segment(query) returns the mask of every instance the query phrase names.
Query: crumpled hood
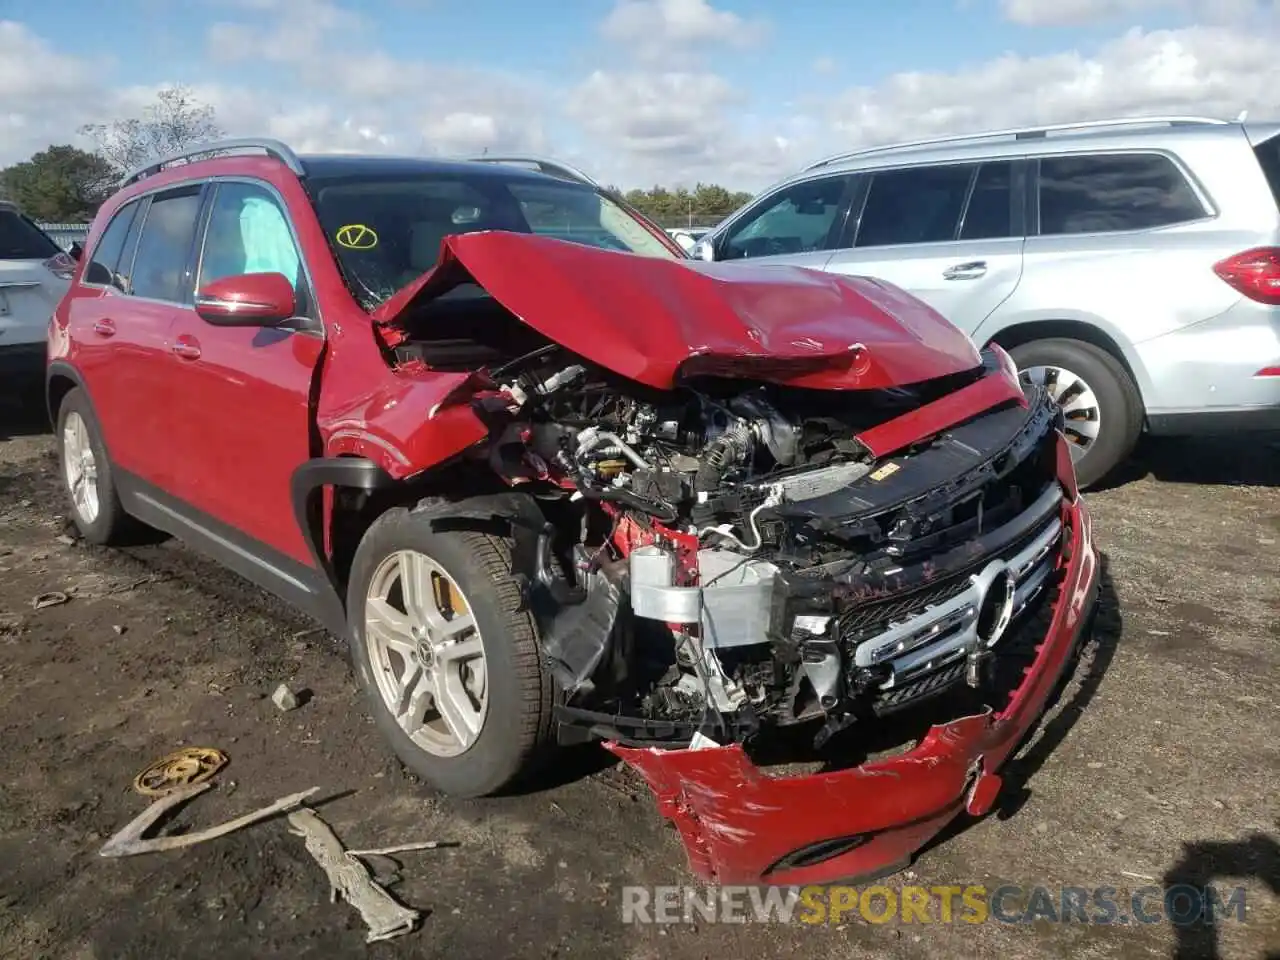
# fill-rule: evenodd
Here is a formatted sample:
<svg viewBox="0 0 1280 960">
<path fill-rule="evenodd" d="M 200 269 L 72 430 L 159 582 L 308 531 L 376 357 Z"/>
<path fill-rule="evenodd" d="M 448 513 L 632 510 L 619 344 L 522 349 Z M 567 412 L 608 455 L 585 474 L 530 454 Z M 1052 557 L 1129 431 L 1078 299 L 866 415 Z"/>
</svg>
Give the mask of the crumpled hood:
<svg viewBox="0 0 1280 960">
<path fill-rule="evenodd" d="M 575 353 L 632 380 L 660 389 L 672 388 L 681 378 L 701 374 L 747 377 L 795 386 L 832 389 L 874 389 L 903 385 L 974 369 L 980 362 L 978 351 L 968 337 L 929 306 L 893 285 L 868 278 L 849 278 L 799 267 L 745 262 L 730 264 L 655 258 L 615 252 L 541 236 L 492 231 L 445 237 L 437 265 L 387 300 L 372 315 L 376 324 L 396 330 L 412 307 L 472 280 L 523 322 Z"/>
</svg>

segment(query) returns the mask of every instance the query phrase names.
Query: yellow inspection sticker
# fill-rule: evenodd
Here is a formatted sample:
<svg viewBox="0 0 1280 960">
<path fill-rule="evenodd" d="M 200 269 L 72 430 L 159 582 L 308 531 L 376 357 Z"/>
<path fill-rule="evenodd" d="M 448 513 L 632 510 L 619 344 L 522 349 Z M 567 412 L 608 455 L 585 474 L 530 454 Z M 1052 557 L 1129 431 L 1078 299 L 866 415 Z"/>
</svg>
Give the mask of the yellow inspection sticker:
<svg viewBox="0 0 1280 960">
<path fill-rule="evenodd" d="M 378 240 L 377 233 L 369 226 L 362 224 L 348 224 L 339 228 L 335 234 L 335 241 L 342 247 L 354 250 L 367 250 L 376 247 Z"/>
<path fill-rule="evenodd" d="M 879 482 L 887 478 L 898 471 L 900 467 L 897 463 L 889 462 L 870 474 L 870 479 L 875 482 Z"/>
</svg>

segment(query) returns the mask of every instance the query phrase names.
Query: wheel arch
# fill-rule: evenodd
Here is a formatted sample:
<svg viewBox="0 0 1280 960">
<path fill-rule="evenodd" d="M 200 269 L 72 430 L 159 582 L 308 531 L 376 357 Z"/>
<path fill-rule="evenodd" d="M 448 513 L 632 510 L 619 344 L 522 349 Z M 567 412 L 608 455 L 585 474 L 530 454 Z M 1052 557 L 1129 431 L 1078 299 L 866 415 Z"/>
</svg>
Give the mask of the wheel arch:
<svg viewBox="0 0 1280 960">
<path fill-rule="evenodd" d="M 426 508 L 435 526 L 511 535 L 510 522 L 505 531 L 495 529 L 495 520 L 510 517 L 526 497 L 514 493 L 486 472 L 463 462 L 446 463 L 428 472 L 406 479 L 395 479 L 375 461 L 355 454 L 312 458 L 296 468 L 291 479 L 291 499 L 296 520 L 317 568 L 325 574 L 345 614 L 348 582 L 352 560 L 365 532 L 377 518 L 392 509 Z M 334 490 L 331 510 L 324 511 L 324 489 Z"/>
<path fill-rule="evenodd" d="M 72 390 L 78 388 L 83 390 L 92 409 L 93 404 L 80 374 L 72 365 L 63 361 L 54 361 L 47 367 L 45 379 L 45 395 L 46 409 L 50 422 L 56 430 L 58 412 L 65 397 Z M 96 419 L 96 408 L 94 412 Z"/>
<path fill-rule="evenodd" d="M 1011 323 L 990 334 L 984 341 L 984 346 L 994 343 L 1008 350 L 1039 340 L 1059 338 L 1072 339 L 1088 343 L 1106 352 L 1119 362 L 1136 386 L 1145 410 L 1146 398 L 1150 392 L 1150 383 L 1145 368 L 1132 352 L 1127 349 L 1122 338 L 1097 323 L 1082 319 L 1065 317 L 1048 317 Z"/>
</svg>

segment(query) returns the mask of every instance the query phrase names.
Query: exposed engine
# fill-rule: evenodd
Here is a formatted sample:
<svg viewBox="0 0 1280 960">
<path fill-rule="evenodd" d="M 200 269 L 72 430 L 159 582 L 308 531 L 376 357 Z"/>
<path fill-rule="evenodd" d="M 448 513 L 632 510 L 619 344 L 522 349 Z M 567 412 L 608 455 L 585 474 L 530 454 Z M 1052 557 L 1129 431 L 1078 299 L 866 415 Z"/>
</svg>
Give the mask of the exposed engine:
<svg viewBox="0 0 1280 960">
<path fill-rule="evenodd" d="M 969 437 L 953 430 L 954 448 L 943 438 L 895 462 L 877 464 L 855 435 L 956 385 L 871 392 L 804 391 L 741 381 L 708 381 L 665 393 L 624 382 L 557 348 L 543 348 L 495 373 L 498 389 L 479 395 L 476 406 L 492 430 L 487 456 L 498 476 L 556 506 L 539 545 L 539 585 L 551 599 L 543 624 L 544 646 L 565 700 L 561 718 L 625 742 L 686 741 L 696 734 L 740 740 L 764 723 L 785 724 L 825 717 L 820 740 L 862 716 L 893 708 L 914 677 L 975 678 L 990 652 L 981 633 L 991 583 L 973 587 L 975 558 L 1021 610 L 1044 583 L 1046 555 L 1058 535 L 1046 438 L 1053 434 L 1053 409 L 1043 402 L 998 413 Z M 957 473 L 957 455 L 975 464 L 971 474 Z"/>
</svg>

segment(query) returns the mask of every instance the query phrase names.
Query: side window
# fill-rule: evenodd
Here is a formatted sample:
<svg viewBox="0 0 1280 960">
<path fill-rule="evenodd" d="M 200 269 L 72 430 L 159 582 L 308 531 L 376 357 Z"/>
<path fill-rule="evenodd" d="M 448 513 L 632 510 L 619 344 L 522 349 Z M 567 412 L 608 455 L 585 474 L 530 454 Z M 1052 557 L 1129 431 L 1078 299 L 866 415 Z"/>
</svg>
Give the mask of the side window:
<svg viewBox="0 0 1280 960">
<path fill-rule="evenodd" d="M 61 252 L 61 248 L 32 221 L 13 209 L 0 208 L 0 259 L 11 259 L 18 260 L 33 259 L 46 260 Z"/>
<path fill-rule="evenodd" d="M 982 163 L 979 169 L 959 233 L 959 240 L 999 239 L 1013 237 L 1013 216 L 1012 163 L 1008 161 Z"/>
<path fill-rule="evenodd" d="M 138 240 L 147 217 L 150 201 L 149 197 L 136 202 L 137 212 L 126 236 L 118 265 L 116 269 L 116 281 L 120 289 L 126 292 L 132 292 L 131 281 L 136 255 Z"/>
<path fill-rule="evenodd" d="M 225 182 L 217 185 L 203 244 L 197 288 L 219 279 L 251 273 L 275 272 L 283 274 L 293 284 L 301 313 L 307 300 L 301 261 L 286 215 L 273 193 L 264 187 L 249 183 Z"/>
<path fill-rule="evenodd" d="M 1149 229 L 1198 219 L 1206 215 L 1202 204 L 1177 167 L 1167 157 L 1150 154 L 1049 157 L 1041 159 L 1039 181 L 1040 234 L 1053 235 Z"/>
<path fill-rule="evenodd" d="M 756 211 L 743 218 L 724 239 L 720 259 L 726 259 L 810 252 L 827 248 L 829 236 L 844 205 L 843 201 L 850 181 L 850 176 L 836 176 L 809 181 L 791 186 L 773 195 Z"/>
<path fill-rule="evenodd" d="M 121 208 L 111 219 L 98 242 L 84 273 L 83 282 L 105 286 L 112 286 L 124 292 L 128 289 L 118 273 L 119 262 L 132 224 L 141 205 L 140 201 L 132 201 Z"/>
<path fill-rule="evenodd" d="M 185 187 L 178 191 L 157 195 L 152 200 L 143 225 L 134 259 L 131 292 L 136 296 L 175 302 L 183 302 L 189 277 L 188 268 L 200 205 L 200 187 Z"/>
<path fill-rule="evenodd" d="M 955 239 L 974 169 L 973 165 L 949 165 L 877 172 L 873 177 L 858 228 L 855 247 L 942 242 Z"/>
</svg>

